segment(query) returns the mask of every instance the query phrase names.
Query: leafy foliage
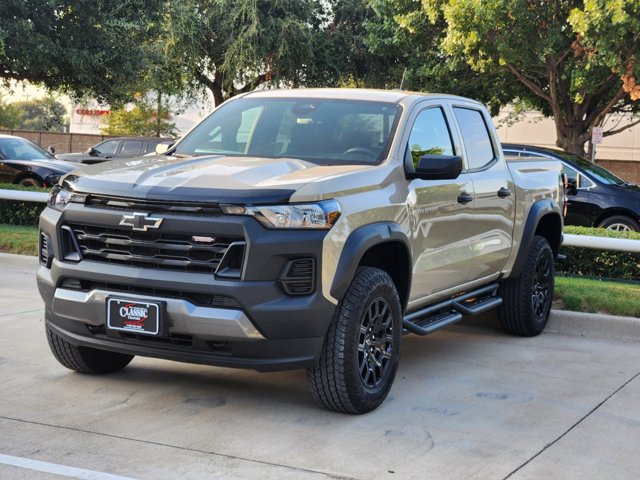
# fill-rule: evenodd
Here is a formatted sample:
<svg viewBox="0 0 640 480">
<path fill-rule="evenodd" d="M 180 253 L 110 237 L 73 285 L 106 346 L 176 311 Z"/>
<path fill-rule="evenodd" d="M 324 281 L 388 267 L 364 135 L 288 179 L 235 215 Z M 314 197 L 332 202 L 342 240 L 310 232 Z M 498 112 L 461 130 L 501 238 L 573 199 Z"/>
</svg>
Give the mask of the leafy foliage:
<svg viewBox="0 0 640 480">
<path fill-rule="evenodd" d="M 19 225 L 38 225 L 39 218 L 40 214 L 46 205 L 44 203 L 16 201 L 0 199 L 0 224 Z M 0 184 L 0 189 L 34 191 L 47 192 L 49 189 L 40 188 L 24 187 L 12 184 Z"/>
<path fill-rule="evenodd" d="M 640 2 L 612 0 L 569 0 L 550 2 L 543 0 L 424 0 L 420 3 L 409 0 L 374 0 L 377 12 L 391 23 L 385 31 L 370 30 L 377 42 L 403 49 L 414 43 L 413 55 L 425 60 L 423 68 L 412 63 L 412 73 L 420 78 L 417 83 L 443 85 L 447 91 L 485 100 L 494 107 L 519 98 L 555 120 L 558 146 L 571 152 L 581 154 L 593 127 L 601 124 L 607 114 L 618 112 L 639 112 L 640 108 L 635 92 L 638 69 L 634 61 L 640 54 Z M 632 118 L 629 124 L 617 127 L 604 135 L 612 135 L 640 121 Z"/>
<path fill-rule="evenodd" d="M 174 68 L 180 68 L 191 83 L 210 90 L 217 106 L 225 99 L 241 93 L 251 91 L 261 85 L 301 85 L 304 73 L 313 67 L 313 32 L 319 3 L 312 0 L 260 0 L 240 2 L 233 0 L 176 0 L 169 3 L 167 15 L 171 20 L 163 34 L 167 38 L 165 54 L 171 57 L 176 63 Z"/>
<path fill-rule="evenodd" d="M 87 94 L 112 104 L 125 101 L 138 89 L 151 67 L 151 47 L 149 39 L 156 35 L 164 0 L 3 0 L 0 5 L 0 78 L 28 81 L 41 84 L 50 89 L 59 89 L 77 96 Z"/>
<path fill-rule="evenodd" d="M 65 106 L 53 97 L 48 96 L 44 98 L 11 103 L 7 107 L 7 111 L 10 112 L 11 118 L 10 123 L 12 124 L 10 128 L 16 128 L 28 130 L 51 131 L 66 131 L 68 126 L 67 111 Z"/>
<path fill-rule="evenodd" d="M 132 109 L 121 108 L 112 110 L 107 120 L 105 127 L 102 128 L 102 133 L 106 135 L 117 136 L 172 136 L 176 134 L 176 128 L 167 109 L 161 107 L 159 114 L 157 110 L 145 101 L 138 101 Z"/>
<path fill-rule="evenodd" d="M 567 274 L 616 279 L 640 281 L 640 254 L 620 251 L 611 251 L 572 247 L 562 247 L 562 252 L 567 258 L 559 262 L 556 267 L 558 272 Z M 620 232 L 597 228 L 590 228 L 566 226 L 564 232 L 569 234 L 601 236 L 612 238 L 621 238 L 632 239 L 640 241 L 640 232 Z"/>
</svg>

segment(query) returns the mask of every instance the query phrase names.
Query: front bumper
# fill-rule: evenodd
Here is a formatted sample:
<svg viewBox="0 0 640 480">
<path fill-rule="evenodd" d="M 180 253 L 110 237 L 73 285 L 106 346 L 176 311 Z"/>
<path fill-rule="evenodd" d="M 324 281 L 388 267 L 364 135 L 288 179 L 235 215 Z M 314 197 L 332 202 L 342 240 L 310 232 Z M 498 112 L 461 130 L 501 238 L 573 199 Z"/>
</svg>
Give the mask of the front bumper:
<svg viewBox="0 0 640 480">
<path fill-rule="evenodd" d="M 41 215 L 40 229 L 52 239 L 50 249 L 53 255 L 50 267 L 40 266 L 37 277 L 38 287 L 45 304 L 45 318 L 48 326 L 72 344 L 125 353 L 187 362 L 254 369 L 262 371 L 302 368 L 312 365 L 320 353 L 335 305 L 322 296 L 320 285 L 322 240 L 325 232 L 287 231 L 273 231 L 265 229 L 252 218 L 226 216 L 166 221 L 168 225 L 197 234 L 232 230 L 243 235 L 247 242 L 242 279 L 219 278 L 212 274 L 181 271 L 172 271 L 85 260 L 74 262 L 61 260 L 60 230 L 66 221 L 79 222 L 87 212 L 74 211 L 61 213 L 48 208 Z M 108 296 L 144 301 L 164 301 L 168 327 L 166 335 L 155 337 L 106 331 L 106 300 Z M 316 288 L 311 295 L 289 296 L 284 293 L 278 281 L 282 269 L 287 262 L 297 257 L 312 257 L 316 263 Z M 113 213 L 92 209 L 90 222 L 104 224 Z M 198 300 L 203 296 L 227 299 L 221 304 L 204 304 Z"/>
</svg>

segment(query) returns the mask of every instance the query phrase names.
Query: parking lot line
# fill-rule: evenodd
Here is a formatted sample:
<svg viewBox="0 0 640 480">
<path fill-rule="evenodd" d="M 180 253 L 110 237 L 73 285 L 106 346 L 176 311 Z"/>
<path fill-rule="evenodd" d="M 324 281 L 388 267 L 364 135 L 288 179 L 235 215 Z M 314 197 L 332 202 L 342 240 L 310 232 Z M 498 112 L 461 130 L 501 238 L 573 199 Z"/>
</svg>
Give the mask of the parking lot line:
<svg viewBox="0 0 640 480">
<path fill-rule="evenodd" d="M 102 472 L 84 469 L 63 465 L 35 460 L 27 458 L 8 455 L 0 454 L 0 464 L 8 465 L 30 470 L 48 473 L 73 478 L 85 480 L 134 480 L 130 477 L 125 477 Z"/>
</svg>

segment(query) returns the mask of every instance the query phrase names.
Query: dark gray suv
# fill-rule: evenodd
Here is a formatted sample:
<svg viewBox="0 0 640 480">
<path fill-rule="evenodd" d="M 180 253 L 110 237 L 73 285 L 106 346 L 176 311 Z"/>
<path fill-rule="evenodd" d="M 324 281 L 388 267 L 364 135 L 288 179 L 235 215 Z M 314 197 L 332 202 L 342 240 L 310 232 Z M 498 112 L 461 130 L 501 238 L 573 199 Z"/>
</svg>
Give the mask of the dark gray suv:
<svg viewBox="0 0 640 480">
<path fill-rule="evenodd" d="M 173 144 L 174 140 L 169 138 L 153 137 L 120 137 L 108 139 L 96 145 L 81 153 L 72 153 L 55 155 L 59 159 L 74 162 L 89 164 L 99 163 L 108 160 L 141 156 L 150 153 L 155 153 L 156 146 L 161 143 Z"/>
</svg>

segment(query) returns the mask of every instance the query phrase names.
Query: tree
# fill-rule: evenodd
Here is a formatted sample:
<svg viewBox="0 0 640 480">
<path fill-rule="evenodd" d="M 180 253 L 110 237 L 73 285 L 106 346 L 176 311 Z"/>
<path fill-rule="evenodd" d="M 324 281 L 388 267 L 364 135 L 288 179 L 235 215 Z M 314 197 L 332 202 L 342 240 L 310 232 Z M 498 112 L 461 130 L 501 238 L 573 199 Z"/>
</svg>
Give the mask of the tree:
<svg viewBox="0 0 640 480">
<path fill-rule="evenodd" d="M 452 93 L 467 97 L 474 98 L 487 104 L 494 115 L 498 113 L 500 107 L 516 96 L 517 89 L 501 70 L 480 73 L 474 70 L 463 60 L 447 53 L 442 47 L 446 32 L 446 22 L 442 16 L 431 18 L 412 0 L 369 0 L 377 16 L 367 19 L 366 28 L 368 35 L 366 43 L 372 53 L 386 60 L 377 68 L 377 75 L 389 78 L 391 84 L 383 85 L 387 88 L 399 88 L 429 92 Z"/>
<path fill-rule="evenodd" d="M 132 93 L 139 90 L 141 83 L 151 66 L 150 50 L 153 45 L 149 42 L 158 34 L 164 0 L 3 0 L 0 4 L 0 78 L 28 81 L 41 84 L 50 89 L 59 89 L 75 96 L 90 95 L 101 101 L 121 103 L 129 99 Z"/>
<path fill-rule="evenodd" d="M 314 28 L 321 3 L 313 0 L 259 0 L 238 2 L 234 0 L 174 0 L 169 3 L 167 14 L 172 22 L 165 22 L 167 43 L 166 52 L 185 73 L 192 84 L 208 89 L 213 96 L 216 105 L 237 94 L 251 91 L 262 85 L 300 85 L 304 80 L 306 72 L 313 68 Z"/>
<path fill-rule="evenodd" d="M 397 13 L 392 17 L 398 27 L 413 37 L 421 32 L 411 31 L 412 21 L 428 19 L 432 25 L 443 25 L 442 35 L 428 36 L 426 45 L 434 47 L 433 57 L 450 65 L 466 64 L 473 73 L 492 80 L 478 83 L 498 104 L 520 99 L 545 114 L 554 117 L 558 146 L 573 153 L 584 154 L 584 142 L 590 138 L 593 127 L 601 124 L 607 115 L 620 112 L 635 113 L 640 110 L 640 105 L 633 92 L 640 67 L 634 62 L 640 54 L 639 33 L 640 3 L 636 0 L 624 2 L 613 0 L 529 0 L 488 0 L 480 1 L 452 0 L 424 0 L 409 7 L 409 11 L 396 11 L 404 0 L 375 0 Z M 633 118 L 625 125 L 609 131 L 604 135 L 612 135 L 639 122 Z M 447 75 L 446 67 L 428 73 Z M 455 88 L 449 92 L 459 93 Z"/>
<path fill-rule="evenodd" d="M 5 103 L 0 93 L 0 128 L 7 129 L 12 129 L 19 128 L 20 120 L 18 113 L 14 105 Z"/>
<path fill-rule="evenodd" d="M 167 108 L 161 107 L 159 111 L 150 105 L 150 103 L 144 100 L 139 100 L 132 109 L 119 108 L 112 110 L 108 118 L 106 126 L 100 130 L 106 135 L 117 136 L 174 136 L 176 133 L 175 123 L 171 122 L 171 117 Z"/>
<path fill-rule="evenodd" d="M 7 105 L 7 110 L 12 123 L 11 128 L 16 128 L 28 130 L 49 131 L 63 132 L 68 130 L 67 110 L 65 106 L 53 97 L 49 96 L 43 98 L 31 100 L 15 102 Z"/>
</svg>

